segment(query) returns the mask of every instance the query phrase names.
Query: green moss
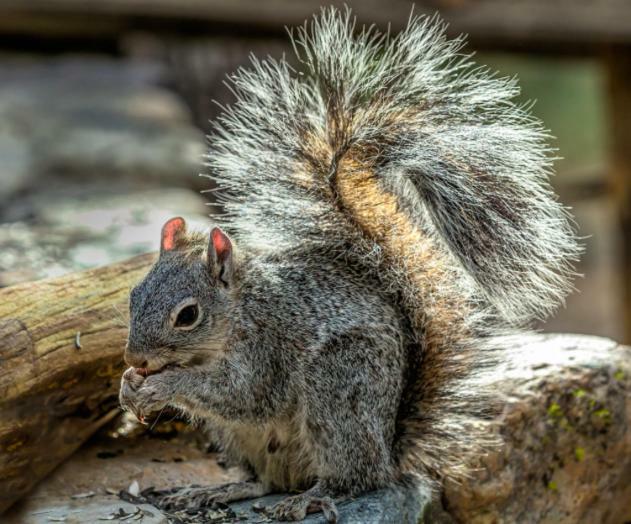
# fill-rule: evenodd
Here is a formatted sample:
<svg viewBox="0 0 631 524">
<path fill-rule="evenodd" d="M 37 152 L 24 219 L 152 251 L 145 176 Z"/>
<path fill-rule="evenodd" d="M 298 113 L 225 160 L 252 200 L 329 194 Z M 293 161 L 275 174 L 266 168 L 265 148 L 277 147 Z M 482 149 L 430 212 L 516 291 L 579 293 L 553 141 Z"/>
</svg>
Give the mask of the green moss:
<svg viewBox="0 0 631 524">
<path fill-rule="evenodd" d="M 609 410 L 605 408 L 603 408 L 594 412 L 594 415 L 608 422 L 611 420 L 611 414 Z"/>
<path fill-rule="evenodd" d="M 625 376 L 625 374 L 623 370 L 620 369 L 616 371 L 613 376 L 614 376 L 615 380 L 620 381 L 624 380 Z"/>
<path fill-rule="evenodd" d="M 549 416 L 553 418 L 559 418 L 563 416 L 563 412 L 560 406 L 557 402 L 553 402 L 549 407 L 547 411 Z"/>
<path fill-rule="evenodd" d="M 549 480 L 547 487 L 552 491 L 558 491 L 558 486 L 556 481 L 552 480 L 550 482 Z"/>
<path fill-rule="evenodd" d="M 585 396 L 586 395 L 586 391 L 580 388 L 573 392 L 574 397 L 577 398 L 581 398 Z"/>
<path fill-rule="evenodd" d="M 585 449 L 581 447 L 576 447 L 574 451 L 575 457 L 578 462 L 582 462 L 584 460 L 585 456 Z"/>
</svg>

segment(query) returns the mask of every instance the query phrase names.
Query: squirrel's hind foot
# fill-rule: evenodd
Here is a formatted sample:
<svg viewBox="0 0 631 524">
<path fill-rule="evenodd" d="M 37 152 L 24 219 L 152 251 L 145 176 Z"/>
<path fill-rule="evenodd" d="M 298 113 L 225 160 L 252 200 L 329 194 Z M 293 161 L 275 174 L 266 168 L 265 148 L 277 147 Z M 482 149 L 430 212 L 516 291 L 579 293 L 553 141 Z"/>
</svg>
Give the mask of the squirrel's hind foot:
<svg viewBox="0 0 631 524">
<path fill-rule="evenodd" d="M 210 507 L 216 504 L 224 504 L 235 501 L 263 496 L 265 492 L 262 484 L 258 482 L 245 481 L 214 486 L 191 486 L 171 489 L 159 493 L 154 503 L 163 510 L 178 510 L 183 509 L 192 510 Z"/>
<path fill-rule="evenodd" d="M 334 501 L 331 497 L 325 496 L 312 489 L 300 494 L 287 497 L 269 508 L 266 508 L 265 513 L 270 518 L 282 521 L 303 521 L 309 513 L 323 512 L 325 518 L 328 523 L 336 523 L 338 520 L 338 511 Z"/>
</svg>

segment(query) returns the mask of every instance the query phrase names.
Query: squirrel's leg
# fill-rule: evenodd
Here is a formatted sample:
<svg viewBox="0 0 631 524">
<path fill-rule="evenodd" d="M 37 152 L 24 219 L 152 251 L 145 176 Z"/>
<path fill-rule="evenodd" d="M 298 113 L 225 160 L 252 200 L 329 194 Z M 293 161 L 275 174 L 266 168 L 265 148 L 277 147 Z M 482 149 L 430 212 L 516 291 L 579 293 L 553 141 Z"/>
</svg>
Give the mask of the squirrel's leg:
<svg viewBox="0 0 631 524">
<path fill-rule="evenodd" d="M 314 487 L 301 494 L 286 498 L 270 508 L 267 515 L 278 520 L 302 520 L 310 512 L 323 511 L 329 523 L 338 520 L 334 501 L 341 501 L 362 492 L 392 484 L 394 476 L 392 450 L 397 412 L 404 381 L 405 360 L 403 344 L 394 329 L 377 329 L 371 326 L 371 335 L 356 329 L 331 340 L 307 362 L 304 373 L 306 386 L 303 403 L 305 408 L 303 424 L 311 444 L 318 479 Z"/>
<path fill-rule="evenodd" d="M 215 486 L 193 486 L 177 488 L 160 492 L 153 502 L 159 507 L 166 510 L 181 509 L 197 509 L 210 506 L 217 503 L 227 503 L 240 500 L 259 497 L 268 494 L 262 483 L 253 481 L 244 481 L 242 482 L 231 483 Z"/>
</svg>

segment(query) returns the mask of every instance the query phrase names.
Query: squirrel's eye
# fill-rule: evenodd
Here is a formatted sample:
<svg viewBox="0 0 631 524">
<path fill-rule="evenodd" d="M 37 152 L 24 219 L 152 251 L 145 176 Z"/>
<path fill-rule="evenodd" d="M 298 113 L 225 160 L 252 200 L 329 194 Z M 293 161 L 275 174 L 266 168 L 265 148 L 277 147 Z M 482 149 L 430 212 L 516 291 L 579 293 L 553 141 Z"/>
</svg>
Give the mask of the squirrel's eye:
<svg viewBox="0 0 631 524">
<path fill-rule="evenodd" d="M 175 323 L 175 327 L 185 327 L 194 324 L 198 317 L 199 311 L 197 305 L 192 305 L 186 307 L 180 311 L 178 315 Z"/>
<path fill-rule="evenodd" d="M 172 315 L 172 324 L 174 328 L 183 329 L 192 329 L 198 325 L 201 320 L 201 313 L 198 303 L 193 299 L 188 299 L 177 308 L 175 310 L 175 315 Z"/>
</svg>

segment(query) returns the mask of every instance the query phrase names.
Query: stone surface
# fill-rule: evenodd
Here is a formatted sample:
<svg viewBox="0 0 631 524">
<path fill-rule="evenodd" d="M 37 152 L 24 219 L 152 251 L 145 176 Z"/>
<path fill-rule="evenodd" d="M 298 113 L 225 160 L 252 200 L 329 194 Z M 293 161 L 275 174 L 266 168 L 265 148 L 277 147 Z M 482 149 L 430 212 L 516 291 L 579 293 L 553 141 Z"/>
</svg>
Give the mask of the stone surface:
<svg viewBox="0 0 631 524">
<path fill-rule="evenodd" d="M 49 522 L 48 516 L 67 517 L 70 523 L 76 514 L 86 519 L 77 522 L 96 522 L 123 507 L 129 513 L 130 504 L 121 500 L 117 494 L 122 490 L 128 490 L 133 483 L 137 483 L 139 491 L 154 485 L 157 489 L 165 489 L 174 485 L 197 483 L 201 480 L 212 483 L 223 483 L 242 479 L 242 473 L 234 468 L 226 470 L 217 465 L 214 453 L 207 453 L 208 441 L 198 432 L 192 431 L 182 424 L 172 422 L 160 424 L 148 431 L 137 423 L 133 417 L 125 415 L 116 421 L 113 427 L 103 430 L 96 435 L 68 461 L 58 468 L 25 499 L 12 507 L 2 518 L 2 523 L 13 524 L 30 523 L 37 524 Z M 74 513 L 85 508 L 95 519 L 87 519 L 83 513 Z M 154 507 L 151 511 L 157 516 L 162 513 Z M 142 519 L 142 523 L 162 521 Z"/>
<path fill-rule="evenodd" d="M 208 186 L 207 180 L 196 176 L 202 169 L 202 156 L 205 151 L 203 133 L 193 125 L 189 110 L 179 98 L 165 87 L 168 80 L 165 67 L 152 58 L 128 59 L 99 56 L 66 55 L 44 58 L 35 56 L 0 54 L 0 234 L 0 287 L 116 262 L 137 254 L 157 249 L 160 229 L 166 219 L 177 214 L 196 219 L 206 225 L 204 199 L 192 191 Z"/>
<path fill-rule="evenodd" d="M 428 510 L 431 498 L 429 491 L 420 487 L 407 487 L 405 488 L 387 489 L 371 492 L 355 499 L 338 504 L 339 517 L 338 524 L 379 523 L 418 524 Z M 249 522 L 261 521 L 262 515 L 252 509 L 253 501 L 243 501 L 229 506 L 237 515 L 247 518 Z M 274 495 L 257 499 L 257 504 L 268 506 L 272 505 L 282 499 L 285 495 Z M 311 514 L 303 522 L 307 524 L 323 524 L 327 522 L 321 514 Z M 278 522 L 269 520 L 263 522 Z"/>
<path fill-rule="evenodd" d="M 66 186 L 61 190 L 52 190 L 46 194 L 36 194 L 5 209 L 6 215 L 23 220 L 0 224 L 0 287 L 113 263 L 143 253 L 158 250 L 160 230 L 165 221 L 172 216 L 184 216 L 192 227 L 205 228 L 209 222 L 205 216 L 208 210 L 201 195 L 187 189 L 167 189 L 142 190 L 90 185 L 82 187 Z"/>
<path fill-rule="evenodd" d="M 49 504 L 41 509 L 35 510 L 16 518 L 10 517 L 4 521 L 8 524 L 49 524 L 53 522 L 63 522 L 69 524 L 81 524 L 102 522 L 142 522 L 142 524 L 167 524 L 167 517 L 160 511 L 154 507 L 146 504 L 134 504 L 123 501 L 113 495 L 90 496 L 89 498 L 82 498 L 85 494 L 77 494 L 81 497 L 74 499 L 51 499 Z"/>
<path fill-rule="evenodd" d="M 525 335 L 503 340 L 509 357 L 507 365 L 491 378 L 504 409 L 498 425 L 504 441 L 502 446 L 480 459 L 478 472 L 471 479 L 462 479 L 459 485 L 446 485 L 441 502 L 430 503 L 427 491 L 422 489 L 386 490 L 368 494 L 340 505 L 341 523 L 394 522 L 452 523 L 623 523 L 631 518 L 631 349 L 603 338 L 566 335 Z M 128 419 L 119 429 L 102 433 L 41 484 L 34 492 L 4 517 L 9 524 L 51 522 L 43 516 L 67 513 L 70 522 L 74 511 L 83 508 L 91 515 L 108 515 L 122 507 L 130 508 L 106 492 L 128 488 L 136 480 L 141 490 L 152 486 L 163 488 L 193 483 L 216 484 L 239 479 L 241 473 L 234 468 L 226 470 L 217 465 L 215 455 L 206 453 L 207 443 L 199 432 L 183 430 L 181 425 L 165 434 L 163 425 L 158 425 L 153 434 L 138 433 L 137 426 Z M 267 522 L 262 515 L 251 511 L 253 500 L 231 505 L 237 515 L 249 515 L 249 522 Z M 72 499 L 72 495 L 95 491 L 93 497 Z M 258 501 L 268 505 L 279 498 L 275 495 Z M 312 515 L 307 522 L 322 522 L 322 516 Z M 159 511 L 151 509 L 158 519 Z"/>
<path fill-rule="evenodd" d="M 47 60 L 0 55 L 0 159 L 0 207 L 10 201 L 17 190 L 30 191 L 50 187 L 52 176 L 84 180 L 142 180 L 162 183 L 167 182 L 184 187 L 195 184 L 205 148 L 203 134 L 192 125 L 189 111 L 177 97 L 159 84 L 165 82 L 165 73 L 160 64 L 146 60 L 133 61 L 93 56 L 64 56 Z"/>
<path fill-rule="evenodd" d="M 470 523 L 519 522 L 556 523 L 621 523 L 631 520 L 631 349 L 603 338 L 568 335 L 543 335 L 508 339 L 505 342 L 510 354 L 509 362 L 493 380 L 498 398 L 505 405 L 498 425 L 504 444 L 479 460 L 480 470 L 469 479 L 462 479 L 461 484 L 447 486 L 443 498 L 446 510 L 459 521 Z"/>
</svg>

